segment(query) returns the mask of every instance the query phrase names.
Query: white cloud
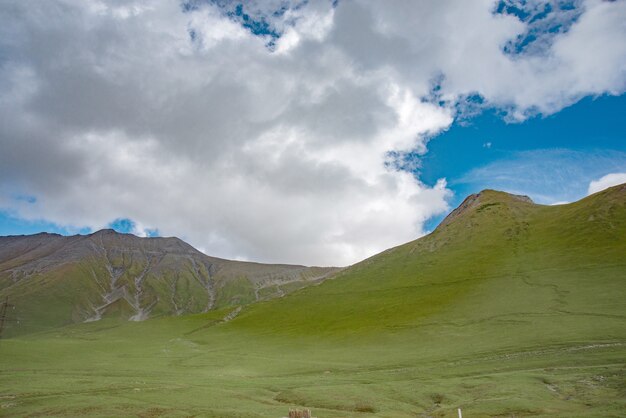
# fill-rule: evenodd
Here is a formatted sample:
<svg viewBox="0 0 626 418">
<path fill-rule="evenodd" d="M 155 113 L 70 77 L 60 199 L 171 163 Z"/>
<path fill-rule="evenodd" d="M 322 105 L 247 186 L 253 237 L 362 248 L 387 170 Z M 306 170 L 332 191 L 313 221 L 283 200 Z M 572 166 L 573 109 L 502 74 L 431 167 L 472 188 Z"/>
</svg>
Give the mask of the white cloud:
<svg viewBox="0 0 626 418">
<path fill-rule="evenodd" d="M 550 206 L 567 205 L 566 204 L 572 203 L 568 201 L 556 201 L 558 202 L 550 203 Z"/>
<path fill-rule="evenodd" d="M 589 185 L 588 191 L 588 195 L 604 190 L 610 187 L 626 183 L 626 173 L 612 173 L 604 176 L 595 181 L 591 181 Z"/>
<path fill-rule="evenodd" d="M 213 255 L 257 260 L 343 265 L 423 234 L 424 221 L 446 210 L 449 191 L 444 180 L 428 187 L 410 173 L 387 166 L 389 150 L 427 152 L 427 139 L 452 124 L 457 102 L 467 94 L 480 93 L 490 105 L 508 108 L 519 118 L 534 111 L 554 112 L 587 94 L 619 94 L 625 89 L 624 2 L 585 2 L 585 11 L 567 33 L 559 34 L 543 53 L 513 56 L 502 52 L 505 44 L 528 29 L 527 24 L 511 16 L 493 14 L 495 2 L 344 1 L 335 9 L 330 2 L 270 1 L 249 3 L 247 11 L 254 19 L 265 18 L 274 30 L 283 34 L 272 49 L 266 47 L 272 36 L 256 36 L 211 3 L 198 2 L 199 7 L 184 13 L 179 3 L 167 0 L 123 1 L 48 0 L 0 3 L 0 206 L 29 219 L 42 218 L 65 225 L 103 227 L 115 218 L 130 217 L 140 230 L 158 228 L 163 235 L 178 235 Z M 36 202 L 27 205 L 10 197 L 16 193 L 36 196 Z M 433 81 L 441 79 L 440 100 L 422 100 L 433 95 Z M 275 15 L 270 12 L 284 6 L 285 12 Z"/>
</svg>

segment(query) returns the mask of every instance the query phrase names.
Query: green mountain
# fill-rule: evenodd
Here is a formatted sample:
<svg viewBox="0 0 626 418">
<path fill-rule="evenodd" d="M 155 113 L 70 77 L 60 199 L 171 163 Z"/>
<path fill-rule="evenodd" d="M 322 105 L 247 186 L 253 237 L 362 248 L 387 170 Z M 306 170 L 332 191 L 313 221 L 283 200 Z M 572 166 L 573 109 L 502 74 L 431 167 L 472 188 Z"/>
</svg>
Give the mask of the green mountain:
<svg viewBox="0 0 626 418">
<path fill-rule="evenodd" d="M 342 271 L 317 286 L 308 286 L 287 296 L 247 305 L 240 312 L 229 307 L 194 315 L 158 318 L 141 322 L 122 322 L 108 319 L 0 340 L 0 411 L 7 416 L 140 416 L 281 417 L 292 407 L 308 407 L 316 417 L 456 417 L 460 407 L 464 417 L 620 417 L 626 409 L 626 187 L 620 185 L 571 204 L 555 206 L 535 205 L 527 198 L 489 190 L 470 196 L 430 235 L 386 251 Z"/>
<path fill-rule="evenodd" d="M 533 204 L 530 198 L 489 190 L 470 196 L 428 236 L 386 251 L 344 270 L 323 286 L 303 290 L 283 301 L 259 305 L 250 309 L 238 320 L 238 326 L 252 329 L 267 328 L 275 332 L 296 334 L 313 332 L 321 335 L 349 333 L 376 333 L 382 330 L 421 328 L 443 315 L 446 321 L 461 324 L 471 321 L 508 320 L 533 317 L 556 319 L 565 316 L 579 319 L 626 313 L 622 299 L 626 291 L 626 185 L 622 185 L 568 205 L 548 206 Z"/>
<path fill-rule="evenodd" d="M 309 284 L 318 282 L 338 269 L 283 265 L 272 265 L 234 261 L 207 256 L 177 238 L 142 238 L 109 230 L 102 230 L 90 235 L 64 236 L 44 233 L 30 236 L 0 237 L 0 300 L 8 299 L 15 308 L 12 321 L 6 324 L 6 334 L 27 333 L 79 322 L 94 321 L 109 317 L 127 320 L 141 321 L 150 317 L 204 312 L 228 306 L 239 305 L 279 296 Z"/>
</svg>

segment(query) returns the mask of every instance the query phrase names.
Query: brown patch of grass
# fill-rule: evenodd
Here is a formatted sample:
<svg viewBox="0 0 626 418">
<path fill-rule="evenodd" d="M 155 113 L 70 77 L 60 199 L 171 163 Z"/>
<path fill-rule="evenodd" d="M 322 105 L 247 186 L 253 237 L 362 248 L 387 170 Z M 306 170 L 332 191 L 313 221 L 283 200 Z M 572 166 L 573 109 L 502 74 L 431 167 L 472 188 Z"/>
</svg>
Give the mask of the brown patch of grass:
<svg viewBox="0 0 626 418">
<path fill-rule="evenodd" d="M 376 410 L 372 405 L 364 403 L 357 403 L 354 408 L 355 412 L 372 413 L 376 412 Z"/>
<path fill-rule="evenodd" d="M 163 408 L 153 407 L 154 408 L 150 408 L 145 411 L 139 413 L 136 415 L 140 418 L 154 418 L 159 417 L 165 415 L 168 411 L 169 410 Z"/>
<path fill-rule="evenodd" d="M 444 395 L 439 393 L 434 393 L 436 394 L 432 394 L 431 397 L 432 401 L 438 406 L 442 404 L 445 400 L 445 396 Z"/>
</svg>

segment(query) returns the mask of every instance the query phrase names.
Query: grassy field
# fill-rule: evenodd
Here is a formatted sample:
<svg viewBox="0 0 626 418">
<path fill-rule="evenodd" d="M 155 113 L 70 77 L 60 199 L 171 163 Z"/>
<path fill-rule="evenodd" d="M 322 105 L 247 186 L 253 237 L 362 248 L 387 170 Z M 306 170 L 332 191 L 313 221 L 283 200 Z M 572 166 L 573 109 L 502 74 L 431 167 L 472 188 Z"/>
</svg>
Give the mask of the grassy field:
<svg viewBox="0 0 626 418">
<path fill-rule="evenodd" d="M 614 188 L 573 204 L 553 207 L 537 206 L 500 193 L 486 192 L 429 236 L 382 253 L 340 273 L 335 279 L 300 290 L 286 297 L 246 306 L 231 322 L 221 321 L 233 308 L 176 318 L 158 318 L 135 324 L 110 319 L 0 340 L 0 416 L 134 416 L 283 417 L 291 407 L 309 407 L 317 417 L 456 417 L 456 408 L 462 408 L 464 417 L 503 416 L 620 417 L 626 412 L 626 187 Z"/>
</svg>

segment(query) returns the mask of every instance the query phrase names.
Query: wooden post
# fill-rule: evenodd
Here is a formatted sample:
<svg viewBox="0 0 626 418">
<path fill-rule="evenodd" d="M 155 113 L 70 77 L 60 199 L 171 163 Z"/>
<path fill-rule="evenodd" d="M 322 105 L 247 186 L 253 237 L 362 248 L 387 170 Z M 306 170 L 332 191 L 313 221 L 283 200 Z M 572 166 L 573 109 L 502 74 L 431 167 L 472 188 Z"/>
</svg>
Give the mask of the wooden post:
<svg viewBox="0 0 626 418">
<path fill-rule="evenodd" d="M 2 334 L 2 333 L 6 316 L 6 312 L 9 305 L 8 298 L 8 296 L 6 296 L 6 300 L 5 301 L 0 309 L 0 339 Z"/>
<path fill-rule="evenodd" d="M 462 418 L 462 413 L 461 408 L 458 408 L 458 418 Z"/>
</svg>

